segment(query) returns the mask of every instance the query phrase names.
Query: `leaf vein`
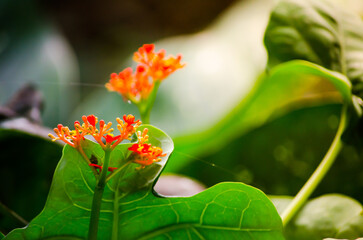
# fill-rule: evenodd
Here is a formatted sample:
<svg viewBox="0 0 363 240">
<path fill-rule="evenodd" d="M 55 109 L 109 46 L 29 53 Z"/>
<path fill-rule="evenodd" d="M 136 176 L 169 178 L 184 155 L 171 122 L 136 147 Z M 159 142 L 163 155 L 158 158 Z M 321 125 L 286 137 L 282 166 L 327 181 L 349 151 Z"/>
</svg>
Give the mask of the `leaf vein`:
<svg viewBox="0 0 363 240">
<path fill-rule="evenodd" d="M 191 228 L 193 231 L 200 239 L 205 240 L 205 239 L 195 227 L 191 227 Z"/>
<path fill-rule="evenodd" d="M 138 201 L 140 201 L 147 197 L 150 193 L 151 192 L 145 192 L 147 193 L 143 196 L 137 199 L 132 200 L 132 201 L 118 203 L 121 205 L 126 205 L 134 203 Z M 123 194 L 118 200 L 122 199 L 124 196 Z"/>
<path fill-rule="evenodd" d="M 245 211 L 249 208 L 252 201 L 253 200 L 249 200 L 249 201 L 246 207 L 242 210 L 239 224 L 239 228 L 242 228 L 242 224 L 244 216 Z"/>
<path fill-rule="evenodd" d="M 83 181 L 86 187 L 90 192 L 93 196 L 94 192 L 93 190 L 89 185 L 85 178 L 81 169 L 79 165 L 77 165 L 77 167 L 80 173 L 81 177 L 81 178 Z"/>
<path fill-rule="evenodd" d="M 138 238 L 138 240 L 144 240 L 156 237 L 163 234 L 181 229 L 191 228 L 196 230 L 194 231 L 201 239 L 205 240 L 205 239 L 197 230 L 197 228 L 206 229 L 223 230 L 228 231 L 245 232 L 250 235 L 251 232 L 263 232 L 261 233 L 268 232 L 279 231 L 279 229 L 265 228 L 267 229 L 257 228 L 244 228 L 244 229 L 233 227 L 229 227 L 213 225 L 203 225 L 196 223 L 184 223 L 180 224 L 176 224 L 167 226 L 163 228 L 159 228 L 158 230 L 149 232 L 149 233 L 143 235 L 142 237 Z M 196 233 L 198 232 L 199 234 Z"/>
<path fill-rule="evenodd" d="M 133 208 L 125 210 L 119 213 L 119 215 L 120 215 L 130 212 L 137 210 L 144 209 L 159 207 L 163 207 L 170 206 L 170 207 L 174 204 L 180 204 L 185 202 L 176 202 L 172 204 L 171 203 L 165 204 L 154 205 L 142 206 L 137 206 Z M 172 210 L 175 211 L 175 209 Z"/>
</svg>

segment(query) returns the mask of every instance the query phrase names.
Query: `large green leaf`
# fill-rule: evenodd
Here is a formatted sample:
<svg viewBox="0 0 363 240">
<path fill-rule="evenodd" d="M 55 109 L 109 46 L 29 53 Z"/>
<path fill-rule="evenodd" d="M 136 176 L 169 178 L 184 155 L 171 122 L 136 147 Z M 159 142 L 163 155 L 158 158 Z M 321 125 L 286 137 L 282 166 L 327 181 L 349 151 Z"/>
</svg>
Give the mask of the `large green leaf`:
<svg viewBox="0 0 363 240">
<path fill-rule="evenodd" d="M 152 191 L 152 186 L 173 149 L 173 142 L 166 134 L 150 125 L 145 125 L 149 129 L 150 143 L 162 147 L 167 156 L 160 162 L 140 170 L 136 170 L 137 164 L 132 164 L 108 183 L 103 196 L 100 216 L 99 239 L 150 239 L 163 239 L 167 238 L 184 239 L 283 239 L 281 221 L 274 206 L 261 191 L 241 183 L 221 183 L 195 196 L 186 198 L 165 198 L 155 195 Z M 47 203 L 41 214 L 37 217 L 24 229 L 16 229 L 8 235 L 5 239 L 43 239 L 58 237 L 81 239 L 86 237 L 90 218 L 90 209 L 96 180 L 90 168 L 75 149 L 65 146 L 63 156 L 56 170 Z M 131 144 L 121 144 L 113 151 L 110 160 L 111 166 L 117 166 L 120 162 L 126 160 L 128 153 L 127 148 Z M 98 161 L 102 161 L 103 150 L 96 144 L 87 140 L 85 147 L 85 151 L 88 156 L 94 155 Z"/>
<path fill-rule="evenodd" d="M 337 194 L 328 194 L 314 199 L 308 202 L 303 208 L 289 224 L 285 229 L 285 235 L 287 239 L 296 240 L 320 240 L 329 237 L 345 239 L 355 239 L 363 236 L 363 208 L 361 204 L 355 200 L 346 196 Z M 291 201 L 293 197 L 270 197 L 281 214 Z"/>
<path fill-rule="evenodd" d="M 341 74 L 335 72 L 305 61 L 296 60 L 279 65 L 272 69 L 269 73 L 262 77 L 257 85 L 247 98 L 243 101 L 221 121 L 214 127 L 203 132 L 174 139 L 175 145 L 175 153 L 172 157 L 173 162 L 167 166 L 167 171 L 177 171 L 193 160 L 190 155 L 194 156 L 210 154 L 217 152 L 227 143 L 224 139 L 233 139 L 243 134 L 252 129 L 259 127 L 268 121 L 272 115 L 277 115 L 283 113 L 283 108 L 291 104 L 295 104 L 294 108 L 299 107 L 296 103 L 303 98 L 307 99 L 311 96 L 322 96 L 322 97 L 310 100 L 322 103 L 333 102 L 351 102 L 351 85 L 347 78 Z M 325 88 L 336 89 L 340 94 L 343 99 L 329 97 L 331 92 L 320 92 L 314 89 L 318 85 L 323 83 Z"/>
<path fill-rule="evenodd" d="M 363 26 L 363 21 L 351 12 L 345 10 L 341 6 L 335 5 L 331 1 L 321 0 L 308 0 L 304 1 L 296 0 L 281 0 L 271 14 L 270 21 L 266 30 L 264 41 L 269 54 L 268 65 L 271 67 L 281 63 L 295 59 L 303 59 L 320 65 L 332 70 L 340 72 L 348 77 L 353 84 L 353 92 L 361 98 L 363 95 Z"/>
</svg>

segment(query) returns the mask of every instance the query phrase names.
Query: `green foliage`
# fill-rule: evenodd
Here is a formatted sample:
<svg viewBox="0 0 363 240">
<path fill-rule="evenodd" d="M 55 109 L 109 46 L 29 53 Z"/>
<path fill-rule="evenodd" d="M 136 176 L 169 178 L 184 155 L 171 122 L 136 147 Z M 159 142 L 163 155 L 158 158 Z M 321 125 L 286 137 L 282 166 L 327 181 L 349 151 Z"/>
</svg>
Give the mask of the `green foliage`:
<svg viewBox="0 0 363 240">
<path fill-rule="evenodd" d="M 282 0 L 273 11 L 265 34 L 265 44 L 269 54 L 268 66 L 271 67 L 284 62 L 295 59 L 300 59 L 312 62 L 334 71 L 340 72 L 348 77 L 353 84 L 353 92 L 362 98 L 363 70 L 362 60 L 363 44 L 362 38 L 363 34 L 363 22 L 359 17 L 334 4 L 330 1 L 322 1 L 309 0 L 305 1 L 293 0 Z"/>
<path fill-rule="evenodd" d="M 362 100 L 359 98 L 363 96 L 363 69 L 362 60 L 363 43 L 362 39 L 363 33 L 363 21 L 357 16 L 327 1 L 312 1 L 282 0 L 272 12 L 268 26 L 266 30 L 264 41 L 269 55 L 268 66 L 271 67 L 284 62 L 295 59 L 302 59 L 315 63 L 332 70 L 342 73 L 352 84 L 352 96 L 353 104 L 350 110 L 350 120 L 349 125 L 344 137 L 344 141 L 356 145 L 360 148 L 363 146 L 361 130 L 363 125 L 362 114 Z"/>
<path fill-rule="evenodd" d="M 286 239 L 297 240 L 320 240 L 324 238 L 330 237 L 344 239 L 355 239 L 363 236 L 363 208 L 361 204 L 355 200 L 343 195 L 333 194 L 329 194 L 310 200 L 304 207 L 288 225 L 285 229 L 285 233 Z M 280 213 L 285 209 L 292 199 L 291 197 L 278 197 L 272 196 L 271 199 Z"/>
<path fill-rule="evenodd" d="M 138 165 L 133 163 L 111 178 L 106 187 L 103 196 L 100 216 L 99 239 L 159 239 L 167 237 L 182 239 L 186 238 L 197 239 L 201 238 L 212 239 L 230 239 L 237 238 L 262 239 L 283 239 L 281 221 L 274 206 L 262 192 L 252 187 L 239 183 L 225 183 L 219 184 L 195 196 L 187 198 L 166 198 L 158 196 L 152 193 L 152 187 L 167 159 L 166 156 L 162 161 L 140 170 L 135 169 Z M 34 239 L 59 237 L 79 239 L 77 238 L 86 238 L 90 216 L 90 210 L 96 179 L 90 168 L 79 153 L 70 146 L 65 146 L 62 158 L 57 167 L 47 202 L 43 211 L 24 229 L 16 229 L 8 235 L 5 239 Z M 150 142 L 154 145 L 162 147 L 165 153 L 170 154 L 173 149 L 173 144 L 171 139 L 159 129 L 146 125 L 149 130 Z M 126 160 L 129 153 L 126 149 L 132 144 L 123 144 L 116 147 L 111 154 L 110 167 L 119 166 Z M 86 141 L 83 148 L 88 156 L 94 155 L 98 160 L 102 162 L 103 152 L 100 146 L 90 141 Z"/>
<path fill-rule="evenodd" d="M 327 80 L 334 85 L 346 102 L 351 101 L 350 84 L 346 77 L 336 72 L 330 71 L 317 65 L 304 61 L 295 60 L 275 67 L 267 74 L 263 76 L 247 98 L 242 101 L 239 105 L 220 122 L 212 128 L 200 133 L 195 134 L 174 139 L 175 143 L 175 150 L 176 154 L 172 156 L 172 164 L 166 168 L 167 171 L 176 171 L 187 165 L 193 159 L 185 157 L 188 155 L 204 155 L 218 152 L 226 143 L 225 139 L 232 139 L 266 123 L 278 110 L 281 115 L 283 113 L 282 109 L 287 105 L 297 101 L 301 98 L 303 94 L 310 91 L 320 83 Z M 330 99 L 322 99 L 325 103 L 331 101 L 337 101 Z"/>
<path fill-rule="evenodd" d="M 348 87 L 344 87 L 334 84 L 337 90 L 342 93 L 344 105 L 349 107 L 348 112 L 342 111 L 342 124 L 347 116 L 348 122 L 342 128 L 346 142 L 354 142 L 352 137 L 356 135 L 363 120 L 359 119 L 362 115 L 362 88 L 363 72 L 362 57 L 363 45 L 362 36 L 363 23 L 360 18 L 327 1 L 311 1 L 281 0 L 273 11 L 265 35 L 265 43 L 269 56 L 268 66 L 273 67 L 297 59 L 307 60 L 334 71 L 342 73 L 342 77 L 338 77 L 346 82 Z M 324 170 L 329 169 L 328 164 L 332 164 L 335 158 L 330 155 L 338 150 L 342 136 L 339 130 L 333 143 L 322 163 L 314 174 L 282 216 L 284 224 L 295 214 L 299 207 L 308 197 L 313 188 L 319 183 L 316 179 L 325 175 Z M 296 228 L 290 229 L 294 236 L 290 239 L 321 239 L 322 236 L 331 237 L 340 233 L 329 232 L 324 229 L 328 224 L 320 219 L 316 221 L 311 219 L 302 221 L 309 222 L 300 229 Z M 339 218 L 328 217 L 332 224 L 328 228 L 338 229 L 342 226 L 341 220 L 346 223 L 346 219 L 339 215 L 339 210 L 336 206 L 331 209 L 325 209 L 319 212 L 319 216 L 332 214 Z M 317 211 L 313 207 L 311 210 L 308 205 L 299 213 L 298 218 L 305 212 L 311 215 Z M 310 233 L 307 229 L 319 229 L 320 234 Z M 285 233 L 290 235 L 289 226 Z M 319 203 L 328 205 L 322 199 Z M 343 91 L 348 91 L 345 97 Z M 339 202 L 337 206 L 345 203 Z M 315 174 L 321 172 L 322 174 Z"/>
<path fill-rule="evenodd" d="M 61 156 L 62 146 L 41 137 L 14 130 L 6 129 L 0 129 L 1 158 L 0 177 L 1 187 L 0 196 L 1 202 L 11 209 L 18 213 L 26 220 L 31 220 L 43 209 L 50 186 L 50 180 L 52 177 L 58 161 Z M 25 226 L 9 216 L 1 214 L 0 219 L 1 231 L 8 232 L 16 227 L 21 227 Z M 31 206 L 27 205 L 31 202 Z"/>
</svg>

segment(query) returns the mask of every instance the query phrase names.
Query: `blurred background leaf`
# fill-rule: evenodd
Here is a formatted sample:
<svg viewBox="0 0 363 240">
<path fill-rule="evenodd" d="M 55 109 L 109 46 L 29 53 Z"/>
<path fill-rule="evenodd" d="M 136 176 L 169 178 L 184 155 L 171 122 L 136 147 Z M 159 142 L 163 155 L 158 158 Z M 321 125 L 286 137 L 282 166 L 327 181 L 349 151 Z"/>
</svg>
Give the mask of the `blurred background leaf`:
<svg viewBox="0 0 363 240">
<path fill-rule="evenodd" d="M 60 158 L 62 149 L 62 145 L 54 143 L 49 140 L 39 136 L 28 134 L 14 130 L 8 129 L 0 129 L 1 160 L 0 177 L 1 188 L 0 195 L 0 202 L 10 209 L 17 213 L 26 220 L 29 221 L 43 209 L 48 193 L 54 170 Z M 13 218 L 7 211 L 1 211 L 0 220 L 0 231 L 6 233 L 16 227 L 25 227 L 22 223 Z"/>
<path fill-rule="evenodd" d="M 285 227 L 285 236 L 287 240 L 303 240 L 307 239 L 312 240 L 319 240 L 328 237 L 353 240 L 363 235 L 363 210 L 362 206 L 358 201 L 346 196 L 338 194 L 327 194 L 314 199 L 310 200 L 289 224 Z M 288 205 L 292 199 L 291 197 L 277 196 L 270 196 L 280 215 Z"/>
<path fill-rule="evenodd" d="M 359 15 L 354 14 L 332 1 L 320 0 L 322 1 L 313 1 L 285 0 L 279 2 L 272 12 L 266 31 L 264 40 L 268 53 L 268 67 L 276 66 L 278 64 L 295 59 L 300 59 L 309 61 L 320 65 L 324 67 L 341 73 L 347 76 L 352 83 L 353 93 L 362 98 L 363 72 L 362 56 L 363 48 L 363 22 Z"/>
</svg>

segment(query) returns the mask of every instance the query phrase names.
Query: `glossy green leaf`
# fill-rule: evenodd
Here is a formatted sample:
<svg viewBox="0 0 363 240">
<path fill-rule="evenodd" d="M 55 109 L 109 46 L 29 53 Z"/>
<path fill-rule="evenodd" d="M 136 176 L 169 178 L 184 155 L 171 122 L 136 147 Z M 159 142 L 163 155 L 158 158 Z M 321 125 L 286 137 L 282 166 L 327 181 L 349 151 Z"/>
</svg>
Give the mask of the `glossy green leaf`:
<svg viewBox="0 0 363 240">
<path fill-rule="evenodd" d="M 332 1 L 320 0 L 321 1 L 311 0 L 302 1 L 298 0 L 281 0 L 272 13 L 265 35 L 265 44 L 269 54 L 269 58 L 268 65 L 271 67 L 283 62 L 295 59 L 303 59 L 320 65 L 332 70 L 340 72 L 348 77 L 353 85 L 353 92 L 362 98 L 363 94 L 363 37 L 363 20 L 358 16 L 338 5 L 334 5 Z"/>
<path fill-rule="evenodd" d="M 232 139 L 266 123 L 273 115 L 281 114 L 288 105 L 295 104 L 295 108 L 302 107 L 297 104 L 299 100 L 306 98 L 306 96 L 313 96 L 311 100 L 323 104 L 329 102 L 351 102 L 350 83 L 344 75 L 326 69 L 317 65 L 304 61 L 297 60 L 282 64 L 273 68 L 270 72 L 261 78 L 259 82 L 247 98 L 242 101 L 239 105 L 214 127 L 203 132 L 199 132 L 195 134 L 174 139 L 175 145 L 175 153 L 172 157 L 172 163 L 167 167 L 167 171 L 176 171 L 194 159 L 187 156 L 211 154 L 217 151 L 226 144 L 225 139 Z M 329 84 L 333 84 L 332 90 L 336 89 L 340 94 L 344 100 L 330 97 L 329 93 L 320 92 L 314 88 L 323 82 L 325 84 L 324 88 L 329 88 Z M 322 97 L 314 99 L 316 95 Z"/>
<path fill-rule="evenodd" d="M 287 239 L 296 240 L 319 240 L 325 238 L 355 239 L 363 236 L 363 208 L 361 204 L 355 200 L 346 196 L 337 194 L 329 194 L 310 200 L 296 216 L 287 226 L 285 229 L 285 235 Z M 288 205 L 291 201 L 293 197 L 271 197 L 272 202 L 274 203 L 279 213 L 281 213 Z"/>
<path fill-rule="evenodd" d="M 119 174 L 114 176 L 107 185 L 103 196 L 100 216 L 99 239 L 163 239 L 167 238 L 180 239 L 272 239 L 276 240 L 283 239 L 281 220 L 274 206 L 262 192 L 254 188 L 241 183 L 221 183 L 193 197 L 166 198 L 155 195 L 152 191 L 152 187 L 173 148 L 172 140 L 164 133 L 158 129 L 149 125 L 143 125 L 149 129 L 150 143 L 163 148 L 164 152 L 168 154 L 162 161 L 140 170 L 136 170 L 137 164 L 132 163 Z M 96 180 L 90 168 L 75 149 L 65 146 L 62 158 L 56 170 L 47 203 L 41 214 L 37 217 L 24 229 L 16 229 L 8 235 L 5 239 L 46 239 L 54 237 L 58 237 L 78 239 L 87 237 L 92 195 Z M 111 153 L 110 166 L 117 166 L 120 162 L 125 161 L 128 154 L 127 148 L 131 144 L 121 144 Z M 87 140 L 84 147 L 87 155 L 94 155 L 98 161 L 102 161 L 103 150 L 96 144 Z"/>
</svg>

